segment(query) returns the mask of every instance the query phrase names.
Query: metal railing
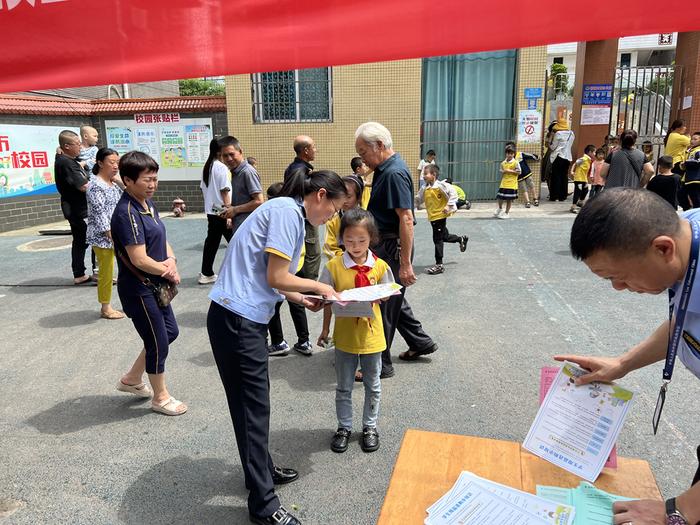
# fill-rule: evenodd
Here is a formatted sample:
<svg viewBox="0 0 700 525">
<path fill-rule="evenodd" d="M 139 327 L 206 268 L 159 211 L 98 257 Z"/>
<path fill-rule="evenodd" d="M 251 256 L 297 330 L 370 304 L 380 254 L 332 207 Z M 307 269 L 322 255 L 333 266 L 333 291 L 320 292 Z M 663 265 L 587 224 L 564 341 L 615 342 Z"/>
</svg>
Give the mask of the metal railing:
<svg viewBox="0 0 700 525">
<path fill-rule="evenodd" d="M 421 149 L 424 155 L 429 148 L 436 151 L 436 163 L 440 168 L 442 178 L 450 177 L 454 182 L 462 187 L 470 200 L 489 200 L 494 199 L 501 177 L 499 166 L 504 157 L 504 147 L 506 142 L 514 140 L 516 123 L 514 119 L 469 119 L 467 120 L 445 120 L 423 121 L 421 132 Z"/>
</svg>

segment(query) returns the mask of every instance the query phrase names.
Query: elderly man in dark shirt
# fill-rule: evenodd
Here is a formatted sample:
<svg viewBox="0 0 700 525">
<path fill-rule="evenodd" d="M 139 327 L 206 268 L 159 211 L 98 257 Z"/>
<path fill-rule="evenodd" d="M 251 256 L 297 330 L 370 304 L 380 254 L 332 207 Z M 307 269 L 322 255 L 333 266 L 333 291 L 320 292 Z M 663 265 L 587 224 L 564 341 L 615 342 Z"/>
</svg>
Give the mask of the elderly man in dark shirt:
<svg viewBox="0 0 700 525">
<path fill-rule="evenodd" d="M 73 238 L 71 254 L 72 258 L 72 268 L 75 284 L 81 284 L 91 281 L 91 276 L 85 274 L 86 268 L 84 263 L 85 253 L 88 246 L 86 238 L 87 234 L 87 205 L 86 194 L 88 183 L 88 176 L 76 158 L 80 155 L 81 143 L 80 137 L 75 133 L 69 130 L 64 130 L 59 135 L 59 143 L 62 153 L 56 155 L 54 170 L 54 177 L 57 189 L 61 197 L 61 206 L 64 217 L 68 220 Z M 93 255 L 93 270 L 95 268 Z"/>
<path fill-rule="evenodd" d="M 387 347 L 382 356 L 382 378 L 390 377 L 395 374 L 389 351 L 397 328 L 410 348 L 399 356 L 402 360 L 412 361 L 437 350 L 437 346 L 424 331 L 405 298 L 405 288 L 415 283 L 416 279 L 412 264 L 414 219 L 413 208 L 413 183 L 408 167 L 398 153 L 394 153 L 391 133 L 382 125 L 375 122 L 367 122 L 359 127 L 355 134 L 355 149 L 366 165 L 375 171 L 368 210 L 373 216 L 380 232 L 380 243 L 372 249 L 375 254 L 389 264 L 398 283 L 404 286 L 401 295 L 394 296 L 381 305 Z"/>
<path fill-rule="evenodd" d="M 305 221 L 305 254 L 304 263 L 301 272 L 301 276 L 307 278 L 317 280 L 319 274 L 321 258 L 321 249 L 318 228 Z M 317 149 L 313 139 L 308 136 L 300 135 L 294 138 L 293 147 L 296 155 L 293 161 L 286 169 L 284 173 L 284 183 L 294 173 L 301 171 L 307 174 L 315 168 L 310 162 L 314 160 Z"/>
</svg>

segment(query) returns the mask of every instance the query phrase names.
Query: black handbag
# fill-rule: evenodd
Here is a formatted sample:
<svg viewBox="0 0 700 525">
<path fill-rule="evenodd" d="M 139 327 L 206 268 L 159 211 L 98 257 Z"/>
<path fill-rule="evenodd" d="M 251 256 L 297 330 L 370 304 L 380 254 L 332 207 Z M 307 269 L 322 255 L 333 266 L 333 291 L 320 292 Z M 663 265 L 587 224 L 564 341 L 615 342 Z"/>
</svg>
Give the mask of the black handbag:
<svg viewBox="0 0 700 525">
<path fill-rule="evenodd" d="M 153 292 L 158 305 L 162 308 L 167 307 L 178 293 L 177 285 L 171 282 L 154 283 L 136 268 L 133 265 L 128 258 L 121 251 L 117 254 L 120 258 L 133 274 L 146 286 Z"/>
</svg>

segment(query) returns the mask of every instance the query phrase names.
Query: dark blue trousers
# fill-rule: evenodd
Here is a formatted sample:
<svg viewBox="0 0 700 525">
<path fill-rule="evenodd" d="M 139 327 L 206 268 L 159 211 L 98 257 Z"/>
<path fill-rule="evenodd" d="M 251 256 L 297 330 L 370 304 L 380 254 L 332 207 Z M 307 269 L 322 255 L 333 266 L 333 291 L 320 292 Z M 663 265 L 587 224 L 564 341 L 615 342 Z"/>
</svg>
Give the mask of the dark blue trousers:
<svg viewBox="0 0 700 525">
<path fill-rule="evenodd" d="M 249 491 L 248 507 L 251 514 L 261 517 L 271 516 L 280 506 L 280 501 L 275 494 L 272 476 L 273 463 L 268 450 L 270 410 L 269 393 L 268 358 L 266 346 L 267 325 L 254 322 L 240 316 L 213 302 L 208 312 L 207 327 L 213 353 L 225 391 L 244 473 L 246 487 Z"/>
<path fill-rule="evenodd" d="M 179 336 L 179 330 L 171 305 L 162 308 L 158 305 L 155 296 L 151 293 L 143 296 L 123 294 L 120 289 L 119 296 L 124 312 L 131 320 L 143 342 L 145 351 L 146 373 L 151 374 L 165 373 L 164 365 L 169 351 L 169 345 Z"/>
</svg>

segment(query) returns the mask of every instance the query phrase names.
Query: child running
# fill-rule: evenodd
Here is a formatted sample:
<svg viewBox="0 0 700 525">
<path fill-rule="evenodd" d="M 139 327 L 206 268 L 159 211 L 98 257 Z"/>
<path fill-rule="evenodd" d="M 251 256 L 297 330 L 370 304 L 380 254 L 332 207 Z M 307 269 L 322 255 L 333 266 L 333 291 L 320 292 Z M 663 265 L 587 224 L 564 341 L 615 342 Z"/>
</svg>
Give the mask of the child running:
<svg viewBox="0 0 700 525">
<path fill-rule="evenodd" d="M 340 454 L 347 450 L 352 428 L 352 393 L 358 361 L 362 367 L 365 393 L 363 416 L 363 431 L 360 443 L 363 452 L 373 452 L 379 448 L 379 436 L 377 429 L 381 392 L 380 374 L 381 370 L 381 353 L 386 348 L 386 344 L 380 308 L 376 303 L 372 306 L 373 318 L 336 317 L 333 337 L 335 344 L 335 366 L 337 381 L 335 402 L 338 428 L 331 442 L 331 450 Z M 320 274 L 319 282 L 330 284 L 339 292 L 358 287 L 394 282 L 394 277 L 388 264 L 374 255 L 369 249 L 370 244 L 378 241 L 378 230 L 371 214 L 359 207 L 344 212 L 340 226 L 340 235 L 346 251 L 327 263 Z M 319 337 L 319 344 L 328 338 L 332 313 L 338 306 L 326 306 L 324 312 L 323 329 Z"/>
<path fill-rule="evenodd" d="M 582 207 L 588 192 L 588 179 L 590 174 L 594 156 L 596 149 L 594 145 L 590 144 L 585 147 L 583 156 L 577 160 L 572 166 L 572 171 L 574 186 L 572 205 L 569 211 L 574 214 L 578 213 L 578 208 Z"/>
<path fill-rule="evenodd" d="M 500 170 L 502 174 L 502 178 L 497 195 L 498 208 L 494 213 L 494 217 L 501 219 L 510 219 L 509 214 L 513 201 L 517 199 L 518 193 L 518 178 L 521 172 L 519 162 L 515 159 L 516 149 L 511 145 L 507 145 L 505 149 L 505 160 L 501 162 Z M 507 202 L 505 212 L 503 212 L 503 202 Z"/>
<path fill-rule="evenodd" d="M 450 234 L 446 226 L 447 217 L 457 211 L 457 192 L 451 184 L 439 180 L 439 170 L 438 166 L 430 164 L 424 167 L 423 177 L 425 184 L 419 191 L 416 201 L 418 205 L 425 204 L 427 213 L 433 232 L 433 240 L 435 247 L 435 265 L 427 269 L 426 273 L 433 275 L 444 273 L 443 258 L 444 242 L 459 243 L 461 253 L 466 250 L 468 239 L 466 235 L 460 236 Z"/>
</svg>

